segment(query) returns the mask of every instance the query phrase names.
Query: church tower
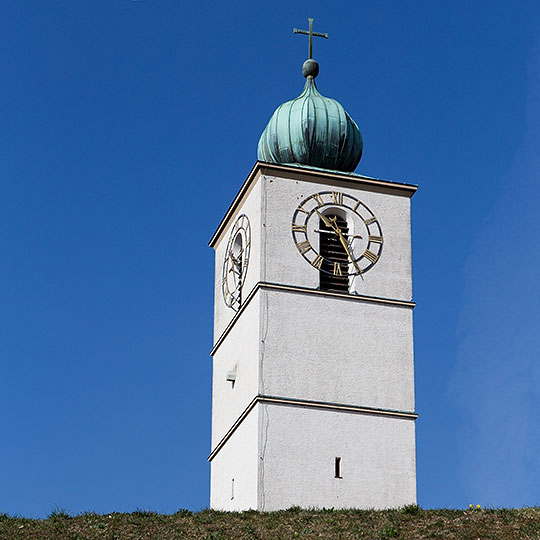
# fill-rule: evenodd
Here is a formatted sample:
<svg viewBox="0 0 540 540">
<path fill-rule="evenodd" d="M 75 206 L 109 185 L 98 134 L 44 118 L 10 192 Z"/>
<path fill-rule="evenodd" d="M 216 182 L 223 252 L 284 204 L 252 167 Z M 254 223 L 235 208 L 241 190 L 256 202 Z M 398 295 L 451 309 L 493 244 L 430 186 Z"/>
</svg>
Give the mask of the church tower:
<svg viewBox="0 0 540 540">
<path fill-rule="evenodd" d="M 299 97 L 280 106 L 272 116 L 259 141 L 258 159 L 209 243 L 215 251 L 215 285 L 212 436 L 211 465 L 211 508 L 226 510 L 277 510 L 293 506 L 329 508 L 390 508 L 416 503 L 414 383 L 410 203 L 417 186 L 362 176 L 353 172 L 361 159 L 363 142 L 357 125 L 338 102 L 320 95 L 315 82 L 320 67 L 311 57 L 312 36 L 328 37 L 314 32 L 310 20 L 309 33 L 310 54 L 302 69 L 306 86 Z"/>
</svg>

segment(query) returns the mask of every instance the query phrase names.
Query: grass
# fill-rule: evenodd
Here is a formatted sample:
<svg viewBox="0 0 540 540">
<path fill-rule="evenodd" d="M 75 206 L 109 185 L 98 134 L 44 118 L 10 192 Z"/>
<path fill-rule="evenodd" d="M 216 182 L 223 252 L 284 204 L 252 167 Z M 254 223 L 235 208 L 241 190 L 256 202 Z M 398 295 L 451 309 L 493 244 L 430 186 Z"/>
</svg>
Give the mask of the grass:
<svg viewBox="0 0 540 540">
<path fill-rule="evenodd" d="M 340 539 L 384 540 L 393 538 L 411 540 L 437 539 L 452 540 L 488 540 L 540 539 L 540 507 L 519 509 L 427 510 L 411 505 L 401 509 L 380 511 L 360 510 L 305 510 L 295 507 L 285 511 L 260 513 L 255 511 L 239 512 L 224 512 L 205 510 L 196 513 L 182 509 L 170 516 L 147 510 L 137 510 L 130 514 L 113 513 L 108 514 L 84 513 L 71 517 L 66 510 L 57 508 L 45 519 L 30 519 L 12 516 L 0 512 L 0 540 L 92 540 L 96 539 L 115 540 L 137 540 L 141 539 L 162 540 L 239 540 Z"/>
</svg>

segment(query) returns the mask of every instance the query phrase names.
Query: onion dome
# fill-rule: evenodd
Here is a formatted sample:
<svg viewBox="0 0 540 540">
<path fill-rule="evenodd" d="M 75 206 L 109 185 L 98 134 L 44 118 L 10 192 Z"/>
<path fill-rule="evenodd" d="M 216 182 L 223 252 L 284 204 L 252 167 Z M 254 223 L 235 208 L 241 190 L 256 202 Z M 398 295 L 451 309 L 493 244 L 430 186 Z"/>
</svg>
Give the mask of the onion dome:
<svg viewBox="0 0 540 540">
<path fill-rule="evenodd" d="M 318 63 L 310 58 L 303 65 L 303 73 L 306 79 L 304 90 L 296 99 L 284 103 L 277 108 L 261 136 L 258 145 L 258 161 L 280 164 L 297 164 L 352 173 L 361 159 L 363 148 L 362 136 L 358 127 L 339 102 L 321 95 L 316 87 L 315 79 L 319 71 Z"/>
</svg>

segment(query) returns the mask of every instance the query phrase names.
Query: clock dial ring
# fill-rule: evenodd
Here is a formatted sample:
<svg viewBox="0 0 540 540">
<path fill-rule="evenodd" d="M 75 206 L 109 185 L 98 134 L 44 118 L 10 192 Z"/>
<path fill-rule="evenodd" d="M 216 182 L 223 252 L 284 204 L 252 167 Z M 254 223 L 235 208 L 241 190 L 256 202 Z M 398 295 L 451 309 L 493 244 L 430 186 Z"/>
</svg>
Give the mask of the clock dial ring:
<svg viewBox="0 0 540 540">
<path fill-rule="evenodd" d="M 241 305 L 242 299 L 242 291 L 248 269 L 251 243 L 251 230 L 248 217 L 243 213 L 236 220 L 230 232 L 223 263 L 222 278 L 222 292 L 224 301 L 227 306 L 237 311 Z"/>
<path fill-rule="evenodd" d="M 372 268 L 381 257 L 384 242 L 381 224 L 369 207 L 357 198 L 347 193 L 339 191 L 322 191 L 313 194 L 303 200 L 294 211 L 291 228 L 293 239 L 299 252 L 309 264 L 322 272 L 336 276 L 355 275 L 363 274 Z M 329 234 L 338 239 L 347 257 L 347 262 L 333 260 L 332 257 L 320 255 L 318 247 L 319 243 L 315 234 Z"/>
</svg>

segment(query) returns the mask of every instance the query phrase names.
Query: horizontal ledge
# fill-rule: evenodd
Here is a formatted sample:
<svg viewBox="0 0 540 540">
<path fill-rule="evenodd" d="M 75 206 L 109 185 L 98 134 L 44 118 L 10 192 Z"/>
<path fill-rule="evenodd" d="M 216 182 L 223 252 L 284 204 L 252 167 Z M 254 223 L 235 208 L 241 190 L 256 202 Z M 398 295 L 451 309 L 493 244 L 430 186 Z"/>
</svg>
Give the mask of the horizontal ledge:
<svg viewBox="0 0 540 540">
<path fill-rule="evenodd" d="M 311 408 L 326 409 L 349 412 L 377 415 L 387 416 L 412 419 L 416 420 L 419 414 L 409 411 L 405 411 L 390 409 L 359 406 L 329 402 L 299 399 L 295 399 L 272 396 L 258 396 L 262 402 Z"/>
<path fill-rule="evenodd" d="M 258 396 L 256 396 L 250 403 L 238 418 L 216 446 L 208 457 L 208 461 L 211 461 L 217 454 L 229 439 L 243 421 L 254 407 L 258 401 Z"/>
<path fill-rule="evenodd" d="M 211 461 L 217 454 L 248 415 L 257 403 L 265 403 L 306 408 L 311 408 L 368 415 L 382 416 L 387 417 L 414 420 L 418 419 L 418 414 L 414 412 L 389 409 L 367 407 L 327 402 L 272 396 L 258 395 L 252 400 L 233 425 L 216 446 L 209 456 L 207 461 Z"/>
<path fill-rule="evenodd" d="M 325 169 L 297 164 L 277 164 L 258 161 L 254 168 L 258 166 L 263 174 L 280 172 L 291 175 L 302 174 L 308 176 L 318 177 L 317 180 L 322 176 L 338 180 L 366 186 L 389 189 L 406 193 L 410 198 L 417 190 L 419 185 L 390 180 L 386 180 L 367 176 L 352 172 L 341 171 Z"/>
<path fill-rule="evenodd" d="M 258 282 L 253 288 L 239 310 L 234 316 L 229 323 L 218 339 L 210 352 L 210 356 L 213 356 L 243 312 L 251 301 L 259 289 L 274 290 L 304 294 L 340 298 L 367 303 L 371 303 L 409 308 L 413 309 L 416 305 L 415 302 L 389 298 L 336 292 L 297 286 L 266 282 Z"/>
<path fill-rule="evenodd" d="M 268 289 L 281 290 L 300 293 L 343 298 L 349 300 L 374 303 L 390 305 L 395 305 L 403 307 L 412 308 L 416 306 L 415 302 L 390 298 L 348 293 L 321 290 L 298 286 L 294 286 L 268 282 L 260 282 L 260 287 Z"/>
<path fill-rule="evenodd" d="M 234 325 L 251 301 L 260 287 L 260 281 L 253 288 L 238 311 L 237 311 L 216 342 L 210 352 L 210 356 L 213 356 L 228 334 L 231 330 Z"/>
</svg>

